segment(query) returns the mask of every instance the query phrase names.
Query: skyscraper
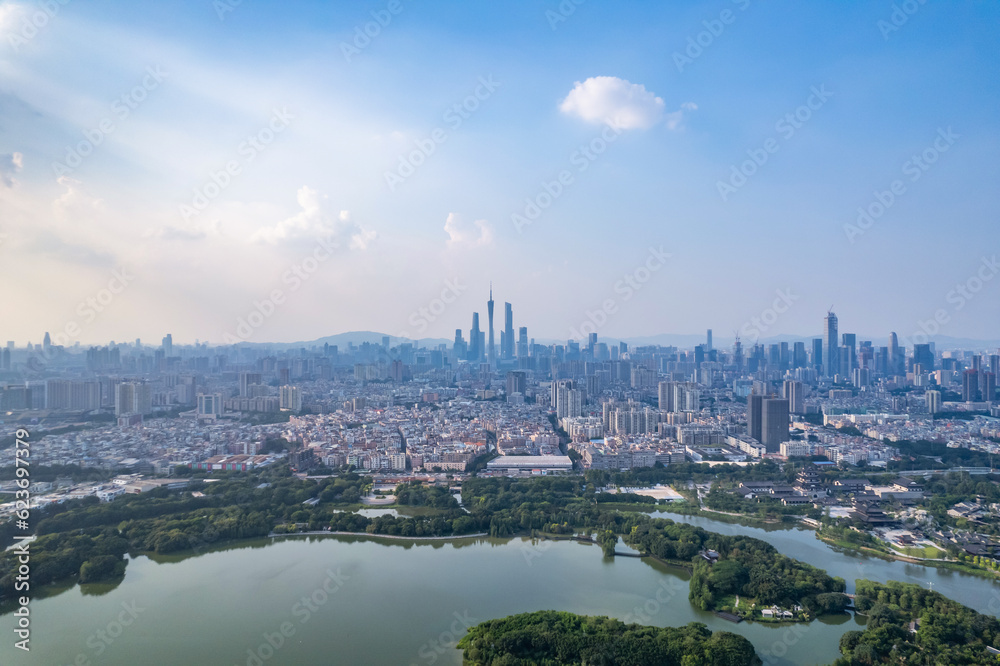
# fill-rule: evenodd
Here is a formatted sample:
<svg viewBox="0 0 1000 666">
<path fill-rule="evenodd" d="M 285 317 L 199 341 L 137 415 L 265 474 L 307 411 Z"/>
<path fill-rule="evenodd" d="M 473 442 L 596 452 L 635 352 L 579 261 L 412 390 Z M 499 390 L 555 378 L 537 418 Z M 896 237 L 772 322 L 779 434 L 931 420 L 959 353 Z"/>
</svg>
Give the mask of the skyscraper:
<svg viewBox="0 0 1000 666">
<path fill-rule="evenodd" d="M 804 342 L 795 342 L 793 348 L 792 368 L 803 368 L 807 367 L 807 360 L 806 347 Z"/>
<path fill-rule="evenodd" d="M 513 323 L 512 307 L 509 302 L 505 304 L 505 324 L 503 338 L 503 346 L 501 352 L 501 358 L 505 360 L 510 360 L 514 358 L 515 338 Z"/>
<path fill-rule="evenodd" d="M 453 353 L 456 360 L 468 358 L 468 346 L 464 339 L 462 329 L 456 329 L 455 333 L 455 337 L 453 345 Z"/>
<path fill-rule="evenodd" d="M 488 357 L 487 359 L 491 370 L 496 368 L 496 356 L 494 332 L 494 302 L 492 294 L 492 285 L 490 285 L 490 296 L 487 304 L 488 306 Z"/>
<path fill-rule="evenodd" d="M 825 329 L 826 333 L 825 342 L 825 357 L 826 375 L 831 378 L 838 373 L 840 365 L 839 354 L 838 325 L 838 318 L 831 310 L 825 319 Z"/>
<path fill-rule="evenodd" d="M 707 329 L 707 338 L 706 349 L 710 352 L 713 348 L 713 333 L 712 329 Z"/>
<path fill-rule="evenodd" d="M 756 393 L 751 393 L 748 397 L 747 408 L 748 435 L 758 441 L 762 441 L 762 412 L 764 396 Z"/>
<path fill-rule="evenodd" d="M 815 338 L 812 342 L 812 366 L 817 373 L 822 373 L 824 368 L 823 357 L 823 338 Z"/>
<path fill-rule="evenodd" d="M 162 339 L 162 346 L 166 357 L 169 357 L 173 355 L 172 342 L 172 334 L 168 334 Z"/>
<path fill-rule="evenodd" d="M 997 375 L 989 371 L 985 371 L 980 374 L 980 392 L 982 400 L 988 402 L 994 402 L 996 391 L 996 383 Z"/>
<path fill-rule="evenodd" d="M 478 362 L 482 359 L 483 353 L 481 343 L 482 337 L 480 329 L 479 316 L 479 312 L 473 312 L 472 326 L 470 331 L 469 350 L 468 360 L 472 362 Z"/>
<path fill-rule="evenodd" d="M 913 356 L 914 364 L 921 364 L 926 372 L 932 372 L 934 369 L 934 355 L 929 344 L 914 344 L 913 349 Z M 978 367 L 974 368 L 978 371 Z"/>
<path fill-rule="evenodd" d="M 975 370 L 970 369 L 963 372 L 963 384 L 962 399 L 966 402 L 974 402 L 980 400 L 979 373 Z"/>
<path fill-rule="evenodd" d="M 895 332 L 891 332 L 889 337 L 888 358 L 888 374 L 893 375 L 900 375 L 899 369 L 901 365 L 901 355 L 898 342 L 898 337 Z"/>
<path fill-rule="evenodd" d="M 529 345 L 527 327 L 520 327 L 517 348 L 517 356 L 520 358 L 526 358 L 529 354 Z"/>
</svg>

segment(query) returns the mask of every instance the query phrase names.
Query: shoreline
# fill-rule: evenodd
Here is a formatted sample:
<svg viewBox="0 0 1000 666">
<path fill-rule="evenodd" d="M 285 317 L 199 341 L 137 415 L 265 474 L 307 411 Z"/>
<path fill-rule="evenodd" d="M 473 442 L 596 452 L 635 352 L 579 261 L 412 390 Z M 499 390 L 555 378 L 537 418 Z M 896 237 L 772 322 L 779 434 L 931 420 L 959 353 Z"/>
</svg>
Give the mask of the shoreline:
<svg viewBox="0 0 1000 666">
<path fill-rule="evenodd" d="M 440 536 L 413 536 L 391 535 L 363 532 L 321 531 L 311 531 L 307 532 L 281 533 L 269 533 L 266 538 L 290 537 L 299 536 L 358 536 L 412 541 L 453 540 L 472 538 L 488 537 L 489 533 L 479 533 L 464 535 Z"/>
<path fill-rule="evenodd" d="M 833 547 L 860 553 L 864 555 L 876 557 L 888 561 L 900 561 L 906 563 L 927 566 L 954 571 L 986 579 L 995 582 L 1000 582 L 1000 573 L 994 572 L 969 565 L 960 561 L 913 557 L 893 551 L 889 552 L 877 550 L 863 546 L 839 542 L 831 538 L 822 536 L 817 532 L 815 536 L 821 541 Z"/>
</svg>

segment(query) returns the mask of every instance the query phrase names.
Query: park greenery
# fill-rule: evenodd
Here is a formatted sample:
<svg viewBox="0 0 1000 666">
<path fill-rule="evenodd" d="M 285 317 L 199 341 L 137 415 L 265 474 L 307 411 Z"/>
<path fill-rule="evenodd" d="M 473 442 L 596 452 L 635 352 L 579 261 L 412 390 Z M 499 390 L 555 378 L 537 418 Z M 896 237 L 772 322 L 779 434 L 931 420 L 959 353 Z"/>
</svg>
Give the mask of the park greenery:
<svg viewBox="0 0 1000 666">
<path fill-rule="evenodd" d="M 765 541 L 744 536 L 727 536 L 627 509 L 654 506 L 650 498 L 629 493 L 610 493 L 607 488 L 669 483 L 681 486 L 681 477 L 734 483 L 750 474 L 772 479 L 795 475 L 786 468 L 750 471 L 721 464 L 709 473 L 700 465 L 681 465 L 620 472 L 590 471 L 584 476 L 469 478 L 463 482 L 461 507 L 446 486 L 416 482 L 398 484 L 392 495 L 399 514 L 369 518 L 356 512 L 363 498 L 371 492 L 371 478 L 348 471 L 323 479 L 299 479 L 283 463 L 244 473 L 189 473 L 189 485 L 182 490 L 159 489 L 102 503 L 95 497 L 55 504 L 31 512 L 38 537 L 31 545 L 32 589 L 75 578 L 80 583 L 121 581 L 129 554 L 202 552 L 231 540 L 302 531 L 330 531 L 413 537 L 488 534 L 494 537 L 572 535 L 598 543 L 606 557 L 614 557 L 620 539 L 642 554 L 690 570 L 689 599 L 699 609 L 730 612 L 761 622 L 763 608 L 792 609 L 794 621 L 842 611 L 848 602 L 844 581 L 782 554 Z M 545 612 L 492 621 L 473 629 L 463 644 L 468 661 L 479 664 L 560 663 L 754 663 L 740 643 L 698 625 L 677 629 L 638 627 L 606 619 Z M 858 582 L 856 608 L 870 618 L 865 631 L 845 634 L 840 664 L 911 663 L 997 663 L 985 650 L 1000 641 L 1000 623 L 917 586 Z M 946 474 L 927 481 L 929 511 L 943 520 L 953 502 L 973 500 L 1000 501 L 1000 492 L 991 478 L 973 480 L 966 474 Z M 835 543 L 867 548 L 878 547 L 874 539 L 846 522 L 824 518 L 819 535 Z M 14 595 L 16 551 L 0 552 L 0 600 Z M 707 497 L 728 502 L 717 486 Z M 6 524 L 0 534 L 6 543 L 11 534 Z"/>
<path fill-rule="evenodd" d="M 692 623 L 680 628 L 664 628 L 625 623 L 606 617 L 592 617 L 554 611 L 538 611 L 487 621 L 471 628 L 458 644 L 466 664 L 475 666 L 566 665 L 591 664 L 596 665 L 645 666 L 649 664 L 668 666 L 756 666 L 762 663 L 753 646 L 746 638 L 729 632 L 712 632 L 704 624 Z"/>
<path fill-rule="evenodd" d="M 1000 643 L 1000 622 L 994 617 L 982 614 L 920 586 L 892 581 L 885 584 L 859 579 L 856 584 L 855 604 L 858 612 L 868 616 L 865 631 L 848 631 L 840 639 L 840 650 L 844 656 L 835 662 L 837 666 L 855 666 L 885 663 L 901 663 L 930 666 L 938 664 L 997 664 L 997 655 L 988 649 Z"/>
</svg>

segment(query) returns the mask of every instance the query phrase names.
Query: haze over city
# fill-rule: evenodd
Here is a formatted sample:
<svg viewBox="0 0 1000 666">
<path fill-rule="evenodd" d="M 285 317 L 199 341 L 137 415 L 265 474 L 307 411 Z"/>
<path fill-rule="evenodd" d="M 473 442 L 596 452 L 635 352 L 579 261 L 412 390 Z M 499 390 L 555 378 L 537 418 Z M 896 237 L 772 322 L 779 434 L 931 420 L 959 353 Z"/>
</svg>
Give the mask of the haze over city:
<svg viewBox="0 0 1000 666">
<path fill-rule="evenodd" d="M 777 290 L 789 290 L 799 298 L 766 334 L 811 336 L 830 305 L 868 336 L 913 332 L 941 307 L 951 316 L 941 335 L 985 340 L 994 336 L 1000 289 L 990 281 L 959 309 L 948 296 L 995 256 L 997 117 L 997 9 L 993 4 L 918 4 L 919 11 L 894 18 L 891 4 L 813 5 L 740 1 L 718 4 L 509 3 L 492 9 L 460 3 L 357 5 L 181 2 L 159 7 L 112 2 L 55 4 L 54 15 L 37 29 L 24 28 L 35 6 L 11 1 L 0 6 L 0 103 L 2 266 L 12 312 L 3 335 L 24 344 L 77 320 L 81 344 L 160 336 L 170 329 L 179 343 L 219 342 L 275 288 L 288 292 L 287 303 L 255 333 L 255 340 L 288 342 L 359 330 L 449 339 L 494 282 L 498 297 L 513 303 L 540 338 L 562 340 L 607 298 L 621 301 L 601 334 L 621 338 L 713 329 L 728 336 L 772 305 Z M 106 286 L 117 268 L 135 276 L 104 314 L 84 322 L 78 306 Z M 627 303 L 614 286 L 645 262 L 651 247 L 671 256 Z M 423 331 L 412 330 L 411 315 L 440 295 L 450 279 L 468 288 Z M 293 293 L 288 272 L 312 256 L 318 237 L 335 246 Z M 879 211 L 879 196 L 887 210 L 867 223 L 857 209 Z"/>
<path fill-rule="evenodd" d="M 380 665 L 830 666 L 996 664 L 1000 646 L 1000 189 L 1000 3 L 976 1 L 549 0 L 469 1 L 0 0 L 0 509 L 0 662 L 3 666 Z"/>
</svg>

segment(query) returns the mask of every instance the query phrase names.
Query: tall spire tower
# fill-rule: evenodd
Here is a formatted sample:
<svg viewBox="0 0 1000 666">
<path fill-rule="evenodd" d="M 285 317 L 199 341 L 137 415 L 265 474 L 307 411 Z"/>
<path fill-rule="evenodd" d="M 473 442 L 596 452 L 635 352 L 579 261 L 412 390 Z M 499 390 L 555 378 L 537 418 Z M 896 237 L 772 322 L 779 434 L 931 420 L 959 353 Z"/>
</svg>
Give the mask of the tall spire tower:
<svg viewBox="0 0 1000 666">
<path fill-rule="evenodd" d="M 488 361 L 491 371 L 496 368 L 496 357 L 494 337 L 494 302 L 492 294 L 492 281 L 490 284 L 490 294 L 488 302 Z"/>
</svg>

